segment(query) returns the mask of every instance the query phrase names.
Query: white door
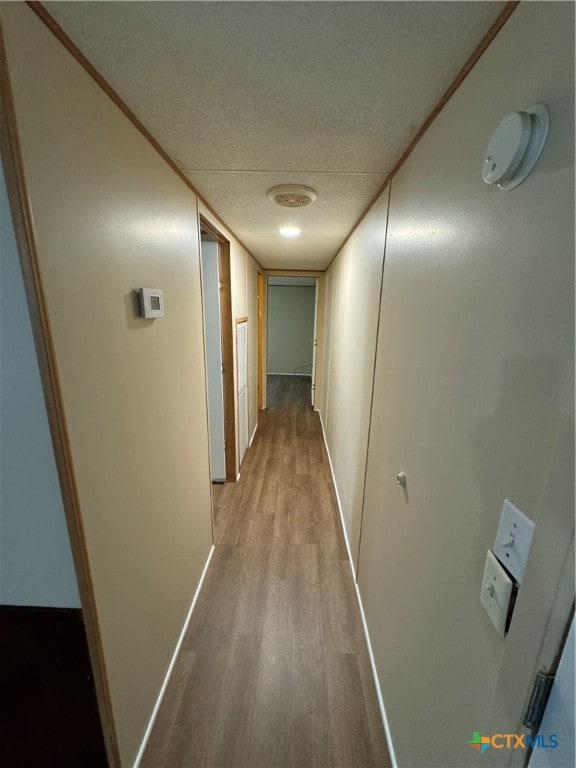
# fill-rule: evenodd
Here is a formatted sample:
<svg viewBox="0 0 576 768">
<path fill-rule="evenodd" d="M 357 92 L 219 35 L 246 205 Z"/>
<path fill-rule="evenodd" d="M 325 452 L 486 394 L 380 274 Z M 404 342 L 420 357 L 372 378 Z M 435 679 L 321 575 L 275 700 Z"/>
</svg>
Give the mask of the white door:
<svg viewBox="0 0 576 768">
<path fill-rule="evenodd" d="M 206 356 L 209 421 L 211 478 L 213 482 L 224 482 L 226 478 L 225 455 L 224 411 L 222 369 L 221 326 L 219 285 L 218 246 L 217 242 L 202 242 L 201 251 L 204 329 Z"/>
<path fill-rule="evenodd" d="M 527 768 L 563 768 L 576 765 L 575 744 L 575 641 L 574 618 L 572 622 L 556 674 L 539 732 L 544 735 L 550 745 L 550 735 L 557 734 L 557 746 L 553 748 L 534 748 Z"/>
<path fill-rule="evenodd" d="M 249 438 L 248 433 L 248 400 L 247 389 L 245 388 L 238 396 L 238 408 L 239 430 L 239 461 L 242 462 L 248 447 Z"/>
<path fill-rule="evenodd" d="M 318 310 L 318 279 L 316 279 L 315 292 L 314 322 L 314 326 L 312 342 L 313 346 L 311 386 L 311 404 L 313 408 L 315 403 L 316 379 L 316 367 L 317 345 Z"/>
<path fill-rule="evenodd" d="M 247 380 L 248 368 L 247 329 L 247 319 L 237 320 L 236 329 L 237 355 L 237 372 L 238 406 L 239 446 L 239 464 L 241 464 L 248 446 L 248 378 Z"/>
</svg>

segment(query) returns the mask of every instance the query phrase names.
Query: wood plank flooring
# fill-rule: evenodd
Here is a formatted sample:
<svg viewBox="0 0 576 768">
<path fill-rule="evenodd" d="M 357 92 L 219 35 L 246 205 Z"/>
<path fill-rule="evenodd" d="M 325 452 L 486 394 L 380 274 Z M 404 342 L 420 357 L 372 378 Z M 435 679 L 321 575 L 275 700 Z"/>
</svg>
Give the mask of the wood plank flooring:
<svg viewBox="0 0 576 768">
<path fill-rule="evenodd" d="M 341 528 L 318 416 L 310 406 L 310 383 L 290 376 L 273 376 L 268 383 L 268 410 L 260 412 L 257 435 L 245 458 L 239 483 L 214 486 L 215 550 L 191 623 L 140 767 L 149 768 L 386 768 L 390 765 L 347 555 Z"/>
</svg>

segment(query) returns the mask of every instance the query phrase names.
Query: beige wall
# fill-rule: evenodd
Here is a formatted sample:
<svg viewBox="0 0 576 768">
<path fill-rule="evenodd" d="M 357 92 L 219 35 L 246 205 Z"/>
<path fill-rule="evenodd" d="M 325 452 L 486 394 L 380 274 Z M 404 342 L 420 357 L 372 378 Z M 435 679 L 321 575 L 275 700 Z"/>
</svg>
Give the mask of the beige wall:
<svg viewBox="0 0 576 768">
<path fill-rule="evenodd" d="M 332 264 L 327 274 L 324 325 L 324 375 L 320 410 L 351 553 L 356 567 L 362 512 L 362 506 L 373 375 L 387 217 L 388 195 L 387 190 L 374 206 Z"/>
<path fill-rule="evenodd" d="M 490 708 L 505 652 L 514 645 L 514 664 L 526 659 L 527 645 L 514 629 L 505 642 L 498 637 L 479 601 L 486 551 L 493 545 L 504 498 L 511 499 L 538 524 L 559 526 L 555 540 L 570 542 L 573 512 L 543 519 L 541 509 L 557 432 L 573 430 L 573 423 L 561 421 L 565 397 L 573 398 L 574 323 L 574 8 L 571 4 L 522 3 L 392 181 L 359 570 L 359 582 L 399 766 L 430 768 L 475 766 L 478 758 L 466 742 L 482 725 Z M 550 108 L 549 140 L 533 174 L 514 191 L 504 192 L 481 181 L 482 153 L 495 127 L 507 112 L 541 101 Z M 548 577 L 566 551 L 549 550 L 519 590 L 525 611 L 531 608 L 532 624 L 550 608 L 556 589 Z M 507 727 L 519 728 L 521 697 L 531 680 L 526 673 L 521 686 L 499 690 L 509 702 Z M 556 499 L 573 499 L 573 431 L 567 472 L 555 474 Z M 395 482 L 400 470 L 408 474 L 407 496 Z"/>
<path fill-rule="evenodd" d="M 53 336 L 105 658 L 123 766 L 134 762 L 212 544 L 207 422 L 200 283 L 198 212 L 195 196 L 24 3 L 2 4 L 1 12 L 27 184 L 34 220 L 40 265 Z M 254 312 L 247 284 L 256 267 L 236 242 L 232 243 L 234 314 Z M 139 318 L 134 291 L 141 286 L 164 289 L 166 317 L 152 321 Z M 255 425 L 256 407 L 251 407 L 251 424 Z"/>
</svg>

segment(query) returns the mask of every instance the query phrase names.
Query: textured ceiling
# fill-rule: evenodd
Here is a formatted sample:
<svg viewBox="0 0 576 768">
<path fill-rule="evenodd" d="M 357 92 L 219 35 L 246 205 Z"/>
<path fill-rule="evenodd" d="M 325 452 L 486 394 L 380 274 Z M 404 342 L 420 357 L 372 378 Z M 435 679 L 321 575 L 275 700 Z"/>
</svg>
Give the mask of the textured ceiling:
<svg viewBox="0 0 576 768">
<path fill-rule="evenodd" d="M 341 2 L 45 2 L 47 9 L 211 205 L 264 266 L 268 268 L 324 269 L 459 70 L 502 10 L 504 2 Z M 282 182 L 306 184 L 318 191 L 318 201 L 306 208 L 289 211 L 269 202 L 267 189 Z M 279 236 L 278 227 L 290 223 L 301 227 L 302 237 L 290 241 Z"/>
</svg>

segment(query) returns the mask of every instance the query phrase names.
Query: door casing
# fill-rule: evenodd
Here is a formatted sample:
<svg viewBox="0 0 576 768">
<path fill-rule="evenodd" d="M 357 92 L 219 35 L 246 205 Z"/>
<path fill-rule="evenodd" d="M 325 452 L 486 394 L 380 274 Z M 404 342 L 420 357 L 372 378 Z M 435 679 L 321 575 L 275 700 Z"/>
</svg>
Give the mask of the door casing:
<svg viewBox="0 0 576 768">
<path fill-rule="evenodd" d="M 309 277 L 316 278 L 316 295 L 314 333 L 314 359 L 312 383 L 312 405 L 315 411 L 319 410 L 320 383 L 322 374 L 321 364 L 322 359 L 324 298 L 324 272 L 305 270 L 266 270 L 262 276 L 263 286 L 262 319 L 262 330 L 259 326 L 258 343 L 258 357 L 262 367 L 262 377 L 259 381 L 261 389 L 263 405 L 258 407 L 266 408 L 267 355 L 266 353 L 267 345 L 266 331 L 267 325 L 267 284 L 269 276 L 294 277 Z"/>
<path fill-rule="evenodd" d="M 209 222 L 200 214 L 200 231 L 209 234 L 218 244 L 218 256 L 221 324 L 221 340 L 223 375 L 224 421 L 225 449 L 226 482 L 236 482 L 236 413 L 234 383 L 233 321 L 232 312 L 231 283 L 230 242 Z"/>
</svg>

